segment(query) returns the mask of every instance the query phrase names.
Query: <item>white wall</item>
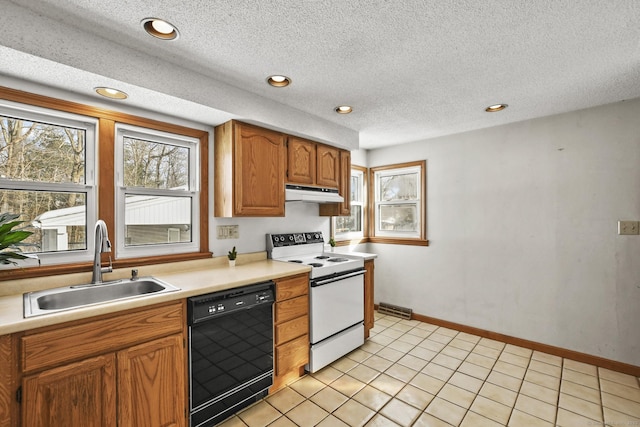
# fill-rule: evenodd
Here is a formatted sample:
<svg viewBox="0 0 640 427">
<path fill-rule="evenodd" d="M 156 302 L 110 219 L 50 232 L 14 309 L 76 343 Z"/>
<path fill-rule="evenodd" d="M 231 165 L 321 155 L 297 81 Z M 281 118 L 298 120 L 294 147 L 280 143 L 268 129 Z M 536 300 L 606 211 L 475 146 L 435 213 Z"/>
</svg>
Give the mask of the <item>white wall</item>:
<svg viewBox="0 0 640 427">
<path fill-rule="evenodd" d="M 369 167 L 421 159 L 427 159 L 427 215 L 429 247 L 370 244 L 368 250 L 379 254 L 376 264 L 375 300 L 410 307 L 417 313 L 640 366 L 640 236 L 617 236 L 617 219 L 640 220 L 640 99 L 601 107 L 372 151 L 368 153 Z"/>
<path fill-rule="evenodd" d="M 210 235 L 210 248 L 215 257 L 225 255 L 235 245 L 239 254 L 266 250 L 266 233 L 287 233 L 309 231 L 322 231 L 327 242 L 330 235 L 329 217 L 322 217 L 318 216 L 319 207 L 318 203 L 286 202 L 285 217 L 263 218 L 216 218 L 212 216 L 213 204 L 209 204 L 211 214 L 209 219 Z M 235 225 L 239 225 L 239 239 L 216 239 L 216 225 Z"/>
</svg>

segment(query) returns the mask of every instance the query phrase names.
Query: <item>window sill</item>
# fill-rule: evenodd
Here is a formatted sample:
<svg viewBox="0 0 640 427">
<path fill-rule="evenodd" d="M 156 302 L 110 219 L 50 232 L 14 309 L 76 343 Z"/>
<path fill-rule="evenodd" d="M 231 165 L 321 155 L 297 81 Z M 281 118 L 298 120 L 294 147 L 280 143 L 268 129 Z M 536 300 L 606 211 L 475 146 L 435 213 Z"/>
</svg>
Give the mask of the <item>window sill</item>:
<svg viewBox="0 0 640 427">
<path fill-rule="evenodd" d="M 14 269 L 0 270 L 0 282 L 10 280 L 50 276 L 67 274 L 88 272 L 92 271 L 93 263 L 77 263 L 75 264 L 64 264 Z M 117 260 L 113 261 L 113 268 L 124 268 L 184 261 L 207 259 L 212 257 L 212 252 L 200 252 L 196 253 L 176 254 L 172 255 L 125 259 Z"/>
<path fill-rule="evenodd" d="M 429 246 L 429 240 L 425 239 L 412 239 L 392 237 L 369 237 L 367 241 L 371 243 L 390 244 L 406 245 L 417 246 Z"/>
</svg>

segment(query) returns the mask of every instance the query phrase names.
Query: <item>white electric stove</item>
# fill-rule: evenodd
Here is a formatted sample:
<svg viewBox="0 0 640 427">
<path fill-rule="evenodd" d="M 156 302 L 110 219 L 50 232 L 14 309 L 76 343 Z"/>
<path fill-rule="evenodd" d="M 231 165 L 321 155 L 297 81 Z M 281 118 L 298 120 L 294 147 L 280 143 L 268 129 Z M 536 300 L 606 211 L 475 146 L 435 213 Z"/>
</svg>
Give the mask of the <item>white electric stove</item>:
<svg viewBox="0 0 640 427">
<path fill-rule="evenodd" d="M 364 343 L 364 258 L 324 251 L 324 239 L 321 232 L 305 232 L 299 233 L 267 234 L 267 249 L 268 257 L 276 261 L 301 263 L 312 266 L 310 274 L 310 361 L 306 369 L 313 373 L 358 347 Z"/>
</svg>

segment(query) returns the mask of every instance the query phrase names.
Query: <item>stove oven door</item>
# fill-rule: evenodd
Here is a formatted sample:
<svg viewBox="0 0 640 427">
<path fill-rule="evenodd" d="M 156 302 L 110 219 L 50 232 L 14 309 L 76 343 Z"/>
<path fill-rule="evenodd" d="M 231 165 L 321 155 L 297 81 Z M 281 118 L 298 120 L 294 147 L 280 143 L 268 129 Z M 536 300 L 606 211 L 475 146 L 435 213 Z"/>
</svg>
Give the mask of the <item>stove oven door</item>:
<svg viewBox="0 0 640 427">
<path fill-rule="evenodd" d="M 355 325 L 364 321 L 364 269 L 325 279 L 321 278 L 311 280 L 310 301 L 310 341 L 312 345 L 330 337 Z"/>
</svg>

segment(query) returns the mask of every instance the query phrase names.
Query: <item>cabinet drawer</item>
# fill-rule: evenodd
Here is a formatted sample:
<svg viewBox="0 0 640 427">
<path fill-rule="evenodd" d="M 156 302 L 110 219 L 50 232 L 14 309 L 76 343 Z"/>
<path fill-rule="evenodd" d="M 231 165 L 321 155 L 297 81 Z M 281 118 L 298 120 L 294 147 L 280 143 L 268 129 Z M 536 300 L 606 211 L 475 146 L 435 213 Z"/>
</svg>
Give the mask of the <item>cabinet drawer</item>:
<svg viewBox="0 0 640 427">
<path fill-rule="evenodd" d="M 309 308 L 309 302 L 308 295 L 304 295 L 299 297 L 275 303 L 275 323 L 284 322 L 308 314 Z"/>
<path fill-rule="evenodd" d="M 309 330 L 309 319 L 307 315 L 305 315 L 298 318 L 275 325 L 275 344 L 278 345 L 284 343 L 302 335 L 308 334 Z"/>
<path fill-rule="evenodd" d="M 276 347 L 275 350 L 276 363 L 275 374 L 280 376 L 309 362 L 309 340 L 308 335 L 304 335 L 285 344 Z"/>
<path fill-rule="evenodd" d="M 308 294 L 309 280 L 307 273 L 283 279 L 276 280 L 276 301 L 280 301 L 306 294 Z"/>
<path fill-rule="evenodd" d="M 96 320 L 75 324 L 41 332 L 27 333 L 21 340 L 22 347 L 21 354 L 23 371 L 27 372 L 116 350 L 152 339 L 174 333 L 181 333 L 186 315 L 183 309 L 183 303 L 179 302 L 123 314 L 100 317 Z"/>
</svg>

